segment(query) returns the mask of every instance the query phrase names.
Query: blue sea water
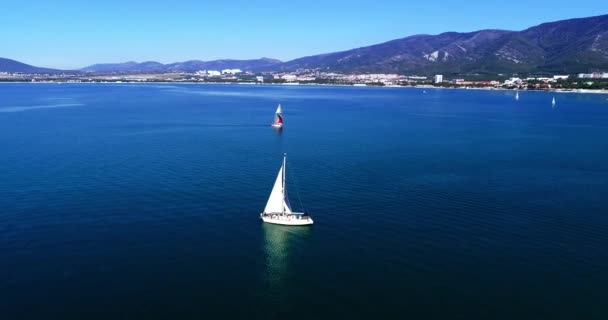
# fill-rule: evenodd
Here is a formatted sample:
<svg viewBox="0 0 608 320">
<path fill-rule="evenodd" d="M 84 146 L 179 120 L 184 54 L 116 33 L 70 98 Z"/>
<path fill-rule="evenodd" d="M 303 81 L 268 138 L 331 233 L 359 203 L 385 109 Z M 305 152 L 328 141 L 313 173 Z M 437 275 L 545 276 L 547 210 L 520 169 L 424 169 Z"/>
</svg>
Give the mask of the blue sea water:
<svg viewBox="0 0 608 320">
<path fill-rule="evenodd" d="M 608 95 L 520 92 L 520 101 L 514 101 L 514 92 L 461 90 L 295 86 L 84 84 L 0 84 L 0 319 L 180 319 L 247 318 L 282 319 L 366 318 L 379 319 L 608 319 Z M 285 151 L 288 155 L 288 186 L 293 206 L 311 212 L 316 224 L 308 229 L 263 225 L 259 220 Z M 282 103 L 286 126 L 281 132 L 269 127 L 277 103 Z"/>
</svg>

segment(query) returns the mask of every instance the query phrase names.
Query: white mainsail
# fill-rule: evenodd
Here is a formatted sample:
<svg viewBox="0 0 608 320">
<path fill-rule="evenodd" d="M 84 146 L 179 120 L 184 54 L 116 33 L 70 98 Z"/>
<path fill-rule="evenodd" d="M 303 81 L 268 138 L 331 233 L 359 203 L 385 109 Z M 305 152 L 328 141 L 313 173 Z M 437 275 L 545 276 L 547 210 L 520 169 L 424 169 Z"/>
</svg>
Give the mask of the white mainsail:
<svg viewBox="0 0 608 320">
<path fill-rule="evenodd" d="M 275 114 L 282 114 L 282 109 L 281 104 L 278 104 L 278 106 L 275 112 Z"/>
<path fill-rule="evenodd" d="M 555 106 L 556 102 L 555 97 L 553 97 L 552 102 L 552 106 Z"/>
<path fill-rule="evenodd" d="M 519 99 L 519 94 L 517 90 L 515 97 L 515 100 L 518 101 Z"/>
<path fill-rule="evenodd" d="M 287 196 L 285 186 L 285 158 L 281 167 L 265 208 L 263 213 L 292 213 Z"/>
</svg>

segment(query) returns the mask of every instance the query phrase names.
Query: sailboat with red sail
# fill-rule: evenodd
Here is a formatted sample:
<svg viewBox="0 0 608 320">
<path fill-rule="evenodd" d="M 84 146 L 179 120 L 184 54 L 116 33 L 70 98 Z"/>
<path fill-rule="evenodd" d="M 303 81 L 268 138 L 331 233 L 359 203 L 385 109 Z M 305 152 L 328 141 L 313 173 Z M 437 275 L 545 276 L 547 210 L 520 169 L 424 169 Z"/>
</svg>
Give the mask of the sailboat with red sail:
<svg viewBox="0 0 608 320">
<path fill-rule="evenodd" d="M 274 120 L 271 126 L 277 128 L 282 128 L 283 124 L 283 120 L 282 109 L 281 104 L 279 104 L 275 112 L 275 115 Z"/>
</svg>

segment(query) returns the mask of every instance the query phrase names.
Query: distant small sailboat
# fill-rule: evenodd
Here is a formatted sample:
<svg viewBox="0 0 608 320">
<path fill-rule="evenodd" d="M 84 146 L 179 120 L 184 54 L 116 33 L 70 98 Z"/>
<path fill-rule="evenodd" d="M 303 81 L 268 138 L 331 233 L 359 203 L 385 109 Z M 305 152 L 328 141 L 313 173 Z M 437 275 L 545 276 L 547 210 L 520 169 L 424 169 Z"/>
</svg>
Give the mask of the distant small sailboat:
<svg viewBox="0 0 608 320">
<path fill-rule="evenodd" d="M 519 93 L 520 92 L 516 91 L 515 100 L 518 101 L 519 99 Z"/>
<path fill-rule="evenodd" d="M 556 103 L 555 97 L 553 97 L 552 102 L 552 106 L 555 107 Z"/>
<path fill-rule="evenodd" d="M 274 120 L 271 126 L 277 128 L 282 128 L 283 124 L 282 108 L 280 103 L 275 111 L 275 115 Z"/>
<path fill-rule="evenodd" d="M 284 155 L 283 163 L 281 167 L 265 208 L 263 212 L 259 215 L 264 222 L 274 224 L 298 226 L 305 225 L 309 225 L 313 224 L 312 218 L 305 213 L 293 212 L 290 205 L 287 195 L 286 184 L 286 155 Z"/>
</svg>

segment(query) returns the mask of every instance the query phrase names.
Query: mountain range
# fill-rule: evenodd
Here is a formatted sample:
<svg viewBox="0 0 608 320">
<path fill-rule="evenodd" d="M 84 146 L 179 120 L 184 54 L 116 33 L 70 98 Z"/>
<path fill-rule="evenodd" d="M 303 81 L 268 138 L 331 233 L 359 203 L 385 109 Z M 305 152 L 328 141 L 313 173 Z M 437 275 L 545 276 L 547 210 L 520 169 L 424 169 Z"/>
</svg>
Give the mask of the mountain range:
<svg viewBox="0 0 608 320">
<path fill-rule="evenodd" d="M 192 60 L 183 62 L 179 62 L 168 64 L 164 64 L 154 61 L 150 61 L 139 63 L 131 61 L 126 63 L 106 64 L 97 64 L 86 67 L 80 70 L 86 72 L 104 73 L 119 72 L 169 72 L 173 71 L 180 72 L 189 72 L 203 70 L 240 69 L 246 71 L 252 71 L 267 67 L 281 63 L 279 60 L 267 58 L 250 60 L 234 60 L 230 59 L 209 61 Z"/>
<path fill-rule="evenodd" d="M 167 64 L 151 61 L 139 63 L 131 62 L 112 64 L 97 64 L 78 70 L 82 72 L 105 73 L 130 73 L 238 69 L 249 71 L 294 71 L 300 69 L 314 69 L 347 73 L 400 73 L 431 74 L 435 73 L 454 74 L 537 73 L 573 73 L 600 70 L 608 70 L 608 15 L 565 20 L 540 24 L 522 31 L 494 30 L 483 30 L 464 33 L 448 32 L 437 35 L 415 35 L 370 46 L 345 51 L 309 56 L 285 62 L 267 58 L 251 60 L 226 60 L 204 61 L 195 60 Z M 34 67 L 13 60 L 0 58 L 0 71 L 34 73 L 55 73 L 61 70 Z"/>
<path fill-rule="evenodd" d="M 273 70 L 294 70 L 300 68 L 315 68 L 343 72 L 358 72 L 413 73 L 428 74 L 439 73 L 456 74 L 475 73 L 488 74 L 495 73 L 530 72 L 565 73 L 586 72 L 595 69 L 608 70 L 608 14 L 594 17 L 573 19 L 546 23 L 521 31 L 487 30 L 465 33 L 449 32 L 436 35 L 416 35 L 375 45 L 339 52 L 300 58 L 273 66 Z"/>
<path fill-rule="evenodd" d="M 13 73 L 17 72 L 35 74 L 33 73 L 50 74 L 61 73 L 65 71 L 61 70 L 55 69 L 36 67 L 17 61 L 5 58 L 0 58 L 0 72 L 8 72 Z"/>
</svg>

